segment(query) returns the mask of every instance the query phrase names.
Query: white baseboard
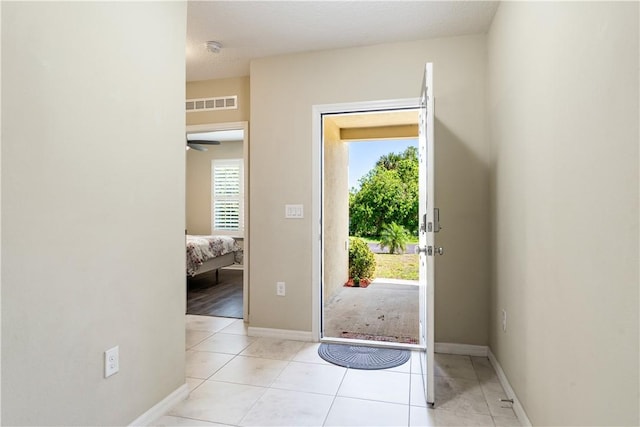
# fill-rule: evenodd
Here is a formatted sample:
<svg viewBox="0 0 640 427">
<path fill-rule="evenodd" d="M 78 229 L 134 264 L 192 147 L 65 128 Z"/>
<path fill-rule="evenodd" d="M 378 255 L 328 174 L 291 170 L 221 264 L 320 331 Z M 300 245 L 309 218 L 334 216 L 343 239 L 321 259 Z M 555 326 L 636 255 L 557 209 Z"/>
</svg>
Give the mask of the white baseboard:
<svg viewBox="0 0 640 427">
<path fill-rule="evenodd" d="M 189 391 L 187 384 L 183 384 L 151 408 L 141 415 L 135 420 L 128 425 L 131 426 L 148 426 L 157 419 L 164 415 L 174 406 L 188 397 Z"/>
<path fill-rule="evenodd" d="M 460 355 L 476 356 L 483 357 L 487 357 L 489 350 L 487 346 L 465 344 L 451 343 L 447 343 L 437 342 L 434 349 L 436 353 L 442 353 Z"/>
<path fill-rule="evenodd" d="M 314 342 L 313 333 L 310 331 L 304 331 L 290 330 L 266 328 L 254 327 L 249 326 L 248 331 L 248 335 L 254 337 L 264 337 L 269 338 L 290 340 L 310 342 Z"/>
<path fill-rule="evenodd" d="M 532 425 L 523 407 L 519 401 L 504 372 L 501 366 L 489 348 L 488 355 L 489 361 L 490 361 L 507 396 L 511 399 L 513 399 L 513 403 L 512 407 L 521 425 L 525 427 L 531 427 Z"/>
</svg>

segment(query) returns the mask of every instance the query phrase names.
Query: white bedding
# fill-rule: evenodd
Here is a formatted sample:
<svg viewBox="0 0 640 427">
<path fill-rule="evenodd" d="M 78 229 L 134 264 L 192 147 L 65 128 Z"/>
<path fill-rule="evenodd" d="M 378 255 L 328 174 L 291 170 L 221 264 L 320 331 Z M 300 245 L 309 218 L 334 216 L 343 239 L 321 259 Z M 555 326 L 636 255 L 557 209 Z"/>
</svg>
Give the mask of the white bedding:
<svg viewBox="0 0 640 427">
<path fill-rule="evenodd" d="M 238 264 L 242 263 L 243 252 L 236 240 L 231 237 L 226 236 L 186 235 L 187 274 L 191 276 L 196 275 L 199 267 L 205 262 L 213 258 L 232 253 L 234 253 L 234 262 Z"/>
</svg>

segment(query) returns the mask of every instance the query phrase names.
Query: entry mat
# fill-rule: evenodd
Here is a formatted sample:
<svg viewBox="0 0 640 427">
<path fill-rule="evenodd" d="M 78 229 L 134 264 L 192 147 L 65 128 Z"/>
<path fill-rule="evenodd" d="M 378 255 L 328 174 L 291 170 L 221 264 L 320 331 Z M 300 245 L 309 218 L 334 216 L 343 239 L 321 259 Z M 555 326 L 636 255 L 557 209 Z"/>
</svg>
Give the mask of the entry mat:
<svg viewBox="0 0 640 427">
<path fill-rule="evenodd" d="M 368 370 L 385 369 L 399 366 L 407 362 L 412 354 L 407 350 L 344 344 L 333 344 L 323 343 L 319 346 L 318 353 L 321 358 L 333 364 L 349 368 Z"/>
</svg>

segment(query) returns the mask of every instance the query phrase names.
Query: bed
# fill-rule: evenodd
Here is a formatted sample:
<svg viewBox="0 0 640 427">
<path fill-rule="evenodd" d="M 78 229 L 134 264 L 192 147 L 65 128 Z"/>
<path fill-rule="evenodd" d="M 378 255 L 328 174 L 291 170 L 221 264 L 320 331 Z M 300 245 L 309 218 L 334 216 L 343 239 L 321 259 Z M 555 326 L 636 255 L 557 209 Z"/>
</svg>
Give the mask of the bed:
<svg viewBox="0 0 640 427">
<path fill-rule="evenodd" d="M 186 255 L 187 265 L 186 274 L 192 277 L 209 271 L 216 270 L 216 281 L 217 279 L 217 270 L 230 265 L 242 263 L 243 253 L 242 249 L 234 238 L 227 236 L 187 235 L 186 238 Z"/>
</svg>

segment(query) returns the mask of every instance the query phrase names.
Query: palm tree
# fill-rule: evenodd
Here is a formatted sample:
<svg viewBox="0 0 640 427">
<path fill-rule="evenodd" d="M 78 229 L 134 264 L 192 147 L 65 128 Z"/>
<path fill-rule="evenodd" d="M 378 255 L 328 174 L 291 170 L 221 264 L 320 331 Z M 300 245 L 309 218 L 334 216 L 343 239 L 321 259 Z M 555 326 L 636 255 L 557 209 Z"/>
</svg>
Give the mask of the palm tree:
<svg viewBox="0 0 640 427">
<path fill-rule="evenodd" d="M 410 237 L 408 231 L 402 226 L 393 222 L 390 224 L 384 224 L 379 245 L 382 248 L 389 247 L 389 254 L 400 253 L 406 251 L 406 244 Z"/>
</svg>

